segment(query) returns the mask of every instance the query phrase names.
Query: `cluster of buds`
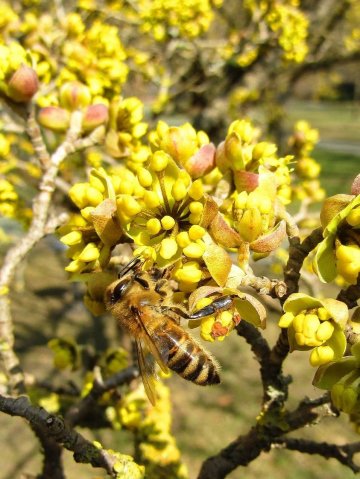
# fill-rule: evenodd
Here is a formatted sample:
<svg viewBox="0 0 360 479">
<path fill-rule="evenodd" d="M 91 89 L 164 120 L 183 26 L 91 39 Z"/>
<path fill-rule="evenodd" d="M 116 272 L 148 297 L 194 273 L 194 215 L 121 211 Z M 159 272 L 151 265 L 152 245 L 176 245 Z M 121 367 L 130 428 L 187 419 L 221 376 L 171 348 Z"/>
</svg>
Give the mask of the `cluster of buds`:
<svg viewBox="0 0 360 479">
<path fill-rule="evenodd" d="M 147 247 L 145 251 L 143 247 L 141 252 L 156 261 L 158 265 L 166 265 L 174 262 L 180 258 L 182 254 L 191 260 L 201 258 L 205 251 L 205 244 L 203 240 L 207 230 L 201 225 L 206 205 L 203 185 L 200 179 L 193 181 L 185 170 L 179 169 L 169 154 L 161 150 L 153 153 L 150 158 L 148 167 L 139 169 L 136 177 L 143 190 L 141 195 L 119 195 L 118 200 L 120 221 L 125 231 L 138 245 Z"/>
<path fill-rule="evenodd" d="M 73 370 L 77 369 L 80 365 L 80 351 L 78 346 L 75 341 L 71 338 L 55 338 L 48 341 L 48 346 L 53 354 L 53 361 L 55 367 L 61 370 L 69 368 Z"/>
<path fill-rule="evenodd" d="M 346 338 L 344 332 L 344 328 L 348 320 L 348 310 L 346 305 L 340 301 L 329 299 L 320 300 L 301 293 L 293 293 L 285 302 L 283 306 L 285 313 L 281 317 L 278 325 L 282 328 L 287 328 L 290 350 L 311 350 L 310 359 L 311 366 L 317 366 L 341 359 L 346 349 Z"/>
<path fill-rule="evenodd" d="M 140 440 L 138 446 L 138 453 L 140 457 L 140 462 L 145 465 L 148 477 L 159 477 L 160 473 L 170 479 L 187 479 L 188 475 L 185 466 L 181 463 L 179 450 L 176 444 L 175 439 L 171 433 L 171 407 L 169 390 L 162 382 L 156 381 L 156 390 L 157 400 L 154 406 L 150 408 L 142 383 L 134 390 L 124 395 L 123 398 L 114 405 L 108 407 L 106 412 L 109 419 L 114 427 L 118 428 L 122 427 L 131 430 L 136 433 Z"/>
<path fill-rule="evenodd" d="M 273 181 L 276 186 L 276 195 L 281 202 L 285 205 L 289 203 L 291 195 L 290 182 L 290 172 L 288 165 L 292 158 L 291 156 L 280 158 L 276 156 L 277 149 L 276 145 L 268 142 L 257 142 L 258 137 L 260 132 L 247 120 L 236 120 L 230 126 L 225 140 L 217 146 L 216 155 L 216 166 L 224 173 L 230 170 L 232 173 L 234 184 L 238 192 L 245 191 L 249 192 L 258 187 L 261 183 L 261 176 L 273 173 Z"/>
<path fill-rule="evenodd" d="M 108 120 L 108 109 L 106 105 L 102 103 L 92 104 L 93 99 L 90 90 L 86 85 L 75 81 L 66 83 L 60 88 L 59 97 L 60 106 L 48 106 L 40 109 L 38 115 L 38 121 L 43 127 L 56 132 L 64 132 L 70 127 L 71 113 L 75 111 L 83 111 L 83 116 L 81 125 L 83 133 L 87 133 L 102 125 L 106 124 Z"/>
<path fill-rule="evenodd" d="M 143 103 L 137 98 L 133 97 L 125 98 L 117 97 L 112 100 L 109 110 L 109 129 L 106 136 L 106 147 L 110 154 L 115 157 L 128 157 L 128 166 L 135 171 L 147 161 L 151 150 L 146 146 L 141 144 L 141 139 L 145 134 L 148 127 L 147 123 L 143 122 Z"/>
<path fill-rule="evenodd" d="M 16 214 L 18 199 L 18 195 L 13 186 L 10 182 L 3 178 L 0 178 L 0 211 L 1 215 L 8 217 L 14 217 Z"/>
<path fill-rule="evenodd" d="M 358 422 L 360 411 L 360 343 L 356 343 L 351 348 L 351 354 L 337 361 L 320 366 L 315 375 L 313 383 L 316 387 L 330 391 L 333 403 L 337 409 L 351 415 Z"/>
<path fill-rule="evenodd" d="M 29 102 L 38 90 L 39 86 L 38 76 L 32 66 L 32 60 L 28 53 L 17 43 L 11 43 L 10 45 L 0 44 L 0 91 L 7 97 L 17 103 L 25 103 Z"/>
<path fill-rule="evenodd" d="M 320 217 L 323 228 L 323 240 L 318 246 L 314 262 L 314 268 L 321 281 L 326 282 L 330 282 L 339 274 L 346 281 L 351 284 L 356 284 L 360 271 L 360 235 L 359 231 L 360 223 L 360 195 L 358 190 L 358 186 L 355 179 L 353 187 L 353 195 L 339 194 L 326 199 L 323 205 Z"/>
<path fill-rule="evenodd" d="M 139 13 L 141 26 L 142 31 L 150 33 L 156 41 L 164 41 L 170 37 L 195 38 L 208 30 L 213 18 L 213 8 L 222 6 L 223 0 L 194 0 L 190 3 L 182 3 L 172 0 L 160 0 L 155 3 L 149 0 L 139 0 L 137 7 Z"/>
<path fill-rule="evenodd" d="M 319 138 L 318 130 L 312 128 L 308 122 L 304 121 L 298 121 L 295 125 L 293 135 L 289 137 L 288 144 L 291 153 L 295 156 L 295 173 L 299 180 L 299 183 L 293 186 L 293 192 L 295 197 L 301 200 L 305 199 L 315 201 L 320 201 L 324 199 L 325 195 L 325 191 L 320 187 L 319 177 L 321 168 L 314 158 L 309 156 Z"/>
<path fill-rule="evenodd" d="M 153 151 L 161 150 L 169 154 L 178 165 L 186 170 L 192 178 L 197 178 L 202 177 L 211 171 L 215 166 L 215 146 L 209 142 L 209 138 L 204 131 L 196 131 L 191 124 L 187 123 L 179 127 L 169 126 L 163 121 L 159 121 L 155 130 L 149 133 L 149 140 Z"/>
<path fill-rule="evenodd" d="M 65 268 L 71 273 L 79 273 L 97 270 L 101 271 L 107 264 L 110 258 L 111 248 L 118 243 L 123 234 L 117 214 L 116 195 L 120 195 L 125 192 L 134 192 L 134 188 L 138 186 L 142 190 L 135 177 L 128 169 L 124 168 L 118 171 L 116 175 L 110 176 L 106 174 L 104 170 L 92 170 L 88 183 L 78 183 L 71 188 L 69 195 L 73 202 L 80 210 L 80 215 L 74 215 L 69 222 L 58 230 L 62 242 L 69 247 L 67 254 L 73 261 Z"/>
<path fill-rule="evenodd" d="M 308 52 L 308 47 L 306 41 L 308 31 L 309 21 L 303 12 L 296 8 L 298 4 L 294 2 L 289 2 L 289 4 L 285 3 L 276 3 L 267 12 L 265 16 L 265 21 L 270 29 L 277 34 L 277 40 L 280 47 L 283 51 L 283 60 L 290 62 L 302 63 Z M 268 9 L 267 5 L 263 4 L 261 9 Z"/>
</svg>

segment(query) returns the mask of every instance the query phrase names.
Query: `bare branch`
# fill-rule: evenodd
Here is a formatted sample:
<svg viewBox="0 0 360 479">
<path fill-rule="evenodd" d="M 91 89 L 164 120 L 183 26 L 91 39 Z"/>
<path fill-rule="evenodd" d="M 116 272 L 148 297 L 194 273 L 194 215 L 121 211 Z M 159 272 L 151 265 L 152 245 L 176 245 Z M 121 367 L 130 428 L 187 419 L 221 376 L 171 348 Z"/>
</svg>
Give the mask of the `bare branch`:
<svg viewBox="0 0 360 479">
<path fill-rule="evenodd" d="M 360 274 L 358 277 L 357 283 L 356 285 L 352 285 L 345 289 L 342 289 L 339 293 L 337 297 L 337 299 L 347 304 L 348 308 L 351 309 L 357 306 L 357 301 L 360 297 Z"/>
<path fill-rule="evenodd" d="M 326 442 L 318 442 L 306 439 L 286 438 L 280 438 L 273 440 L 275 445 L 286 448 L 290 450 L 294 450 L 312 455 L 317 454 L 327 459 L 334 458 L 342 464 L 350 468 L 355 473 L 360 472 L 360 466 L 354 462 L 354 455 L 360 451 L 360 441 L 354 443 L 342 445 L 331 444 Z"/>
<path fill-rule="evenodd" d="M 301 242 L 299 237 L 290 238 L 289 259 L 284 271 L 284 280 L 288 287 L 287 294 L 281 298 L 282 303 L 286 300 L 289 295 L 298 291 L 298 285 L 300 277 L 300 271 L 305 259 L 323 238 L 322 235 L 322 229 L 320 228 L 315 230 Z"/>
</svg>

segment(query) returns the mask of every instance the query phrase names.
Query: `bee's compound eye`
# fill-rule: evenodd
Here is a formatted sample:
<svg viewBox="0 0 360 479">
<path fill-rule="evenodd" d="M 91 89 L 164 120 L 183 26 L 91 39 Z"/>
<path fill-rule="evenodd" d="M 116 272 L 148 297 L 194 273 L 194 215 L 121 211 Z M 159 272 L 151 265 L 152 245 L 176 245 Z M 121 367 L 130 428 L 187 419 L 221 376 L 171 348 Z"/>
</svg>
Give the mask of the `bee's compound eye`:
<svg viewBox="0 0 360 479">
<path fill-rule="evenodd" d="M 114 288 L 111 294 L 110 300 L 112 304 L 114 304 L 120 300 L 124 295 L 130 284 L 131 283 L 127 280 L 123 280 L 118 283 Z"/>
</svg>

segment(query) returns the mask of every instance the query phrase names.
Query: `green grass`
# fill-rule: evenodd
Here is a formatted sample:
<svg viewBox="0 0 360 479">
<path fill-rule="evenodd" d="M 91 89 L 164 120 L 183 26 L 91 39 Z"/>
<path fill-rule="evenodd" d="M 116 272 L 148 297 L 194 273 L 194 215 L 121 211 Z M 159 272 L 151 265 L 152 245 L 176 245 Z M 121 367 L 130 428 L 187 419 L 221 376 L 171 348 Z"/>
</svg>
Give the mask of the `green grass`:
<svg viewBox="0 0 360 479">
<path fill-rule="evenodd" d="M 300 119 L 308 121 L 312 127 L 319 129 L 320 141 L 311 155 L 321 164 L 321 181 L 329 196 L 338 193 L 350 193 L 350 188 L 353 178 L 360 173 L 360 106 L 353 103 L 331 102 L 308 102 L 290 101 L 286 108 L 286 130 L 290 132 L 294 123 Z"/>
<path fill-rule="evenodd" d="M 313 127 L 319 129 L 321 140 L 328 141 L 359 142 L 359 156 L 360 154 L 360 104 L 343 102 L 328 102 L 290 101 L 286 106 L 287 123 L 291 130 L 291 126 L 296 120 L 303 119 L 309 121 Z"/>
<path fill-rule="evenodd" d="M 321 174 L 320 176 L 321 182 L 326 191 L 328 196 L 338 193 L 350 193 L 350 189 L 352 182 L 356 175 L 360 173 L 360 143 L 359 146 L 359 156 L 346 153 L 334 152 L 327 149 L 326 150 L 319 147 L 316 148 L 313 153 L 314 158 L 321 164 Z"/>
</svg>

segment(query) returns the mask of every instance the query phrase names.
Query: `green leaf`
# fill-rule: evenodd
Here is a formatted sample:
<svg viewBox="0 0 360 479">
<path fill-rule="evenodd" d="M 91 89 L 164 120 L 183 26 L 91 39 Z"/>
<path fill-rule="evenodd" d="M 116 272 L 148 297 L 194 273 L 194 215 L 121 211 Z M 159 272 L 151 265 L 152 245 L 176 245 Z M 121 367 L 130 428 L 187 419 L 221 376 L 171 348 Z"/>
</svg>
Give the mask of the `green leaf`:
<svg viewBox="0 0 360 479">
<path fill-rule="evenodd" d="M 318 245 L 316 253 L 314 260 L 314 267 L 318 276 L 321 281 L 325 283 L 330 282 L 336 277 L 337 273 L 336 265 L 335 244 L 335 235 L 329 235 Z"/>
<path fill-rule="evenodd" d="M 356 360 L 353 356 L 349 356 L 341 359 L 340 361 L 334 361 L 327 364 L 319 367 L 315 374 L 312 384 L 320 389 L 330 390 L 342 377 L 349 373 L 356 368 L 357 364 Z"/>
<path fill-rule="evenodd" d="M 235 299 L 234 302 L 235 306 L 240 315 L 242 319 L 252 324 L 257 327 L 265 329 L 266 325 L 266 319 L 267 313 L 265 308 L 257 299 L 250 295 L 241 292 L 243 298 Z"/>
</svg>

